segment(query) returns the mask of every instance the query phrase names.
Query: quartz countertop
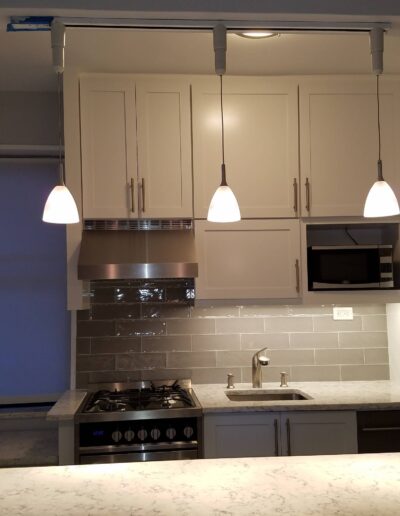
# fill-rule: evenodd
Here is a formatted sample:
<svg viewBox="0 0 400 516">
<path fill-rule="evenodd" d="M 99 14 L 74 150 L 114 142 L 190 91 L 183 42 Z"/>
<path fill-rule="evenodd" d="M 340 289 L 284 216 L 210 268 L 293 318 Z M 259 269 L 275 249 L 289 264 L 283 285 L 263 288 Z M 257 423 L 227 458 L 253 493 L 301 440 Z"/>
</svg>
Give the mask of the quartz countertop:
<svg viewBox="0 0 400 516">
<path fill-rule="evenodd" d="M 0 470 L 0 515 L 9 516 L 23 515 L 38 516 L 54 515 L 85 516 L 159 515 L 164 516 L 236 515 L 327 516 L 394 516 L 400 507 L 400 454 L 370 454 L 303 457 L 282 457 L 178 461 L 27 468 Z"/>
<path fill-rule="evenodd" d="M 289 382 L 289 389 L 294 389 L 302 391 L 312 397 L 312 399 L 291 401 L 230 401 L 225 393 L 227 390 L 225 384 L 203 384 L 193 385 L 193 389 L 203 409 L 203 413 L 218 412 L 264 411 L 315 410 L 363 410 L 400 409 L 400 385 L 390 381 L 357 381 L 351 382 Z M 260 389 L 253 389 L 251 384 L 245 383 L 235 384 L 235 389 L 228 392 L 232 392 L 243 389 L 255 392 Z M 262 389 L 275 389 L 284 391 L 286 388 L 280 388 L 278 383 L 270 383 L 264 382 Z"/>
<path fill-rule="evenodd" d="M 312 382 L 289 382 L 289 388 L 300 390 L 311 396 L 313 399 L 290 401 L 248 401 L 238 402 L 229 400 L 225 394 L 226 384 L 199 384 L 193 385 L 193 390 L 201 405 L 204 413 L 217 412 L 263 411 L 317 410 L 380 410 L 387 409 L 400 410 L 400 384 L 385 380 L 380 381 Z M 87 393 L 87 390 L 67 390 L 47 414 L 47 420 L 67 421 L 73 419 L 75 414 Z M 239 383 L 235 385 L 235 390 L 249 390 L 256 392 L 249 383 Z M 280 389 L 279 384 L 264 382 L 262 389 Z"/>
<path fill-rule="evenodd" d="M 52 409 L 48 412 L 47 417 L 48 420 L 73 420 L 75 414 L 86 395 L 88 391 L 86 390 L 77 389 L 75 390 L 69 390 L 64 393 L 59 399 Z"/>
</svg>

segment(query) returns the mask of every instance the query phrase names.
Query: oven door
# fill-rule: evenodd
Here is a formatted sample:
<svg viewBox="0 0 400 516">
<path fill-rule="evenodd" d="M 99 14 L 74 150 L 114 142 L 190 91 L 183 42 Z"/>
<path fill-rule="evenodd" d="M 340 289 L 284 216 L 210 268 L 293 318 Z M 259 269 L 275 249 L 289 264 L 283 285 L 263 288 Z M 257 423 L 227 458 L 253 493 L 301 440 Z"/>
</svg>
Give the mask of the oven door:
<svg viewBox="0 0 400 516">
<path fill-rule="evenodd" d="M 112 463 L 135 462 L 155 461 L 172 460 L 198 459 L 198 449 L 185 450 L 150 451 L 141 451 L 130 453 L 120 453 L 96 454 L 80 455 L 80 464 L 91 464 Z"/>
</svg>

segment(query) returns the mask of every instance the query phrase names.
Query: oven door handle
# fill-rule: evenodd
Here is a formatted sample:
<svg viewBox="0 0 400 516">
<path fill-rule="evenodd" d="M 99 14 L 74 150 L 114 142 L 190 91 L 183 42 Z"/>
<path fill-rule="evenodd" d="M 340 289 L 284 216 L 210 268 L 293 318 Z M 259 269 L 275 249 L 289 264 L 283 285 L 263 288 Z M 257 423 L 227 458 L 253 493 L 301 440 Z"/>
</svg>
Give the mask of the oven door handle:
<svg viewBox="0 0 400 516">
<path fill-rule="evenodd" d="M 147 451 L 132 453 L 121 453 L 97 454 L 81 455 L 79 459 L 80 464 L 118 463 L 133 462 L 159 461 L 166 460 L 199 459 L 198 450 L 192 449 L 194 450 L 181 450 L 159 451 L 147 452 Z"/>
<path fill-rule="evenodd" d="M 150 443 L 140 444 L 122 445 L 88 446 L 83 446 L 79 447 L 79 453 L 82 454 L 112 453 L 113 454 L 135 452 L 161 451 L 178 450 L 183 450 L 187 449 L 190 450 L 198 448 L 198 441 L 178 441 L 176 442 Z"/>
</svg>

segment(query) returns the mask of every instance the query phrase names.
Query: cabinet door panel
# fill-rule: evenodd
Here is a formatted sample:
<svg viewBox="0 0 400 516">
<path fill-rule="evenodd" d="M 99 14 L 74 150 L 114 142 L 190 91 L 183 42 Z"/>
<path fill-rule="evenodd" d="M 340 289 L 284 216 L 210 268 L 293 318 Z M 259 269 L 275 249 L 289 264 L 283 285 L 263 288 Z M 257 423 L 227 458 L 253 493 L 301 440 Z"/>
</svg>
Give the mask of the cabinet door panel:
<svg viewBox="0 0 400 516">
<path fill-rule="evenodd" d="M 300 81 L 300 141 L 302 200 L 302 216 L 339 216 L 348 215 L 361 216 L 367 194 L 377 176 L 378 143 L 377 124 L 376 84 L 373 78 L 311 80 Z M 400 164 L 400 155 L 396 143 L 400 136 L 399 86 L 394 80 L 382 81 L 380 97 L 383 171 L 384 176 L 399 196 L 400 192 L 400 183 L 398 171 Z M 305 182 L 307 177 L 310 184 L 310 211 L 306 207 Z"/>
<path fill-rule="evenodd" d="M 290 412 L 281 414 L 281 426 L 282 454 L 287 455 L 317 455 L 332 454 L 357 453 L 357 432 L 356 413 L 351 411 L 321 411 L 313 412 Z"/>
<path fill-rule="evenodd" d="M 189 82 L 182 79 L 156 78 L 152 79 L 138 79 L 137 84 L 138 144 L 138 160 L 139 178 L 144 180 L 145 187 L 144 194 L 144 211 L 141 204 L 141 216 L 157 218 L 168 217 L 192 217 L 192 193 L 190 107 L 190 89 Z"/>
<path fill-rule="evenodd" d="M 263 221 L 252 221 L 248 220 L 230 224 L 217 224 L 204 221 L 196 221 L 195 229 L 196 241 L 199 263 L 199 275 L 196 281 L 196 299 L 228 299 L 293 298 L 298 297 L 296 270 L 296 260 L 299 260 L 299 224 L 297 220 Z"/>
<path fill-rule="evenodd" d="M 125 218 L 136 215 L 136 209 L 132 212 L 131 198 L 129 187 L 131 179 L 136 180 L 136 134 L 134 84 L 129 78 L 107 77 L 82 77 L 80 86 L 81 120 L 83 211 L 84 218 Z"/>
<path fill-rule="evenodd" d="M 223 96 L 225 140 L 225 157 L 228 182 L 237 197 L 240 206 L 242 217 L 293 217 L 297 214 L 294 210 L 294 179 L 298 180 L 298 134 L 297 111 L 297 86 L 293 81 L 258 78 L 238 78 L 224 77 Z M 195 196 L 195 218 L 206 218 L 211 198 L 220 181 L 221 153 L 221 125 L 219 83 L 217 77 L 193 81 L 193 137 Z"/>
<path fill-rule="evenodd" d="M 279 414 L 264 414 L 245 413 L 241 414 L 232 414 L 204 415 L 204 458 L 210 458 L 273 456 L 279 454 L 279 448 L 277 438 Z"/>
</svg>

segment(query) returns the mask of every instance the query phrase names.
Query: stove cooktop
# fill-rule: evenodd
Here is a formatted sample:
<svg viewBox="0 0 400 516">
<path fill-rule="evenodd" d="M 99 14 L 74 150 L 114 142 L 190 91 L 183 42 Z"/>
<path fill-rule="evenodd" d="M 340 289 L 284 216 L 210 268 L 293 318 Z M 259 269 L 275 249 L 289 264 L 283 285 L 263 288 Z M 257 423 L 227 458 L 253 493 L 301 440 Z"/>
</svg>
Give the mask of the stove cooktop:
<svg viewBox="0 0 400 516">
<path fill-rule="evenodd" d="M 192 407 L 195 405 L 188 391 L 180 386 L 177 382 L 171 386 L 163 385 L 156 388 L 153 384 L 150 388 L 136 389 L 128 389 L 117 391 L 102 390 L 95 392 L 86 405 L 83 412 L 91 413 L 114 412 L 123 412 L 133 410 L 155 410 L 163 408 L 179 408 Z"/>
<path fill-rule="evenodd" d="M 77 419 L 94 420 L 131 419 L 147 419 L 161 417 L 180 417 L 192 414 L 193 410 L 202 410 L 190 387 L 190 380 L 177 380 L 175 381 L 153 382 L 139 382 L 128 384 L 112 384 L 90 394 L 78 414 Z"/>
</svg>

